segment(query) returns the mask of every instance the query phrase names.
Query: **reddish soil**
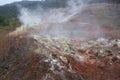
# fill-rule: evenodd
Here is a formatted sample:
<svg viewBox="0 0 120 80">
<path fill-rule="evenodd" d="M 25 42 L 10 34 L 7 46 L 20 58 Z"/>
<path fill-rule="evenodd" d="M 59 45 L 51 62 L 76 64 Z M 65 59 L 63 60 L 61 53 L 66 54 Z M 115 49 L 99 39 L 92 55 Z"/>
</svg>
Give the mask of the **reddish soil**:
<svg viewBox="0 0 120 80">
<path fill-rule="evenodd" d="M 103 48 L 101 49 L 106 51 L 102 53 L 100 50 L 101 50 L 100 44 L 96 44 L 99 46 L 95 47 L 91 47 L 86 50 L 84 50 L 77 48 L 73 49 L 73 52 L 69 53 L 70 54 L 75 54 L 72 56 L 68 55 L 64 53 L 61 49 L 55 49 L 51 44 L 50 48 L 46 48 L 45 45 L 41 44 L 36 40 L 32 38 L 25 35 L 13 36 L 7 36 L 7 32 L 8 34 L 10 32 L 6 30 L 1 32 L 0 33 L 0 80 L 120 80 L 120 57 L 119 59 L 120 54 L 120 50 L 119 46 L 115 44 L 112 46 L 105 48 L 107 47 L 101 47 Z M 65 23 L 59 24 L 54 23 L 44 24 L 34 28 L 30 28 L 28 31 L 28 35 L 35 34 L 40 34 L 41 26 L 43 27 L 47 25 L 48 28 L 43 29 L 43 33 L 45 29 L 45 35 L 48 34 L 53 33 L 53 35 L 56 35 L 54 28 L 55 26 L 58 31 L 60 26 L 62 28 L 60 32 L 69 31 L 68 36 L 72 39 L 71 44 L 77 46 L 75 47 L 79 47 L 82 43 L 87 42 L 86 40 L 94 39 L 102 37 L 107 38 L 110 40 L 116 39 L 120 39 L 120 31 L 118 28 L 107 25 L 99 25 L 93 20 L 86 21 L 87 23 L 80 25 L 82 20 L 83 19 L 79 20 L 80 16 L 78 16 L 78 17 L 69 21 Z M 55 63 L 55 70 L 51 70 L 51 63 L 50 61 L 46 62 L 44 61 L 50 59 L 52 55 L 52 59 L 58 60 L 60 64 L 64 66 L 64 68 L 60 69 Z M 82 55 L 85 59 L 85 61 L 80 61 L 73 57 L 73 56 L 77 54 Z M 34 52 L 34 50 L 39 47 L 39 54 Z M 67 59 L 67 61 L 59 58 L 61 56 Z M 85 40 L 86 41 L 80 41 L 81 38 Z M 47 55 L 52 54 L 49 56 Z M 83 22 L 85 22 L 84 19 Z M 69 70 L 73 69 L 72 70 L 72 71 Z"/>
</svg>

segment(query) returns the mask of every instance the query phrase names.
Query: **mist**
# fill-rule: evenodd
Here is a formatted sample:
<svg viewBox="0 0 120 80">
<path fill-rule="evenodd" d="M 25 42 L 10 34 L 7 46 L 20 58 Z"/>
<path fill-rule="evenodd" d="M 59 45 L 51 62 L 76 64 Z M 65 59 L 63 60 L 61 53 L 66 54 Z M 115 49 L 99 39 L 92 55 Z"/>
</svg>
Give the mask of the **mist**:
<svg viewBox="0 0 120 80">
<path fill-rule="evenodd" d="M 30 9 L 20 6 L 19 9 L 20 15 L 18 16 L 22 24 L 23 25 L 27 25 L 31 26 L 43 23 L 51 22 L 56 23 L 60 23 L 66 21 L 70 19 L 76 14 L 78 13 L 77 9 L 75 8 L 77 7 L 81 8 L 78 10 L 82 10 L 82 6 L 84 6 L 83 3 L 84 5 L 84 1 L 80 0 L 72 1 L 74 0 L 69 0 L 67 3 L 67 7 L 65 8 L 54 8 L 44 9 L 42 6 L 38 5 L 40 6 L 36 6 L 38 7 L 34 9 Z"/>
<path fill-rule="evenodd" d="M 39 39 L 44 37 L 51 38 L 55 38 L 60 39 L 58 38 L 75 39 L 80 39 L 84 40 L 89 38 L 92 37 L 96 37 L 100 35 L 101 35 L 101 31 L 99 25 L 100 24 L 90 24 L 89 22 L 83 21 L 82 22 L 82 18 L 87 18 L 88 16 L 83 14 L 83 11 L 86 5 L 90 0 L 88 1 L 81 0 L 77 0 L 73 1 L 74 0 L 69 0 L 67 1 L 67 5 L 66 7 L 52 8 L 44 8 L 39 5 L 37 8 L 33 9 L 29 9 L 25 7 L 19 6 L 19 10 L 20 14 L 18 17 L 22 24 L 23 25 L 14 32 L 21 33 L 23 33 L 23 31 L 29 33 L 30 36 L 36 39 Z M 91 34 L 89 30 L 91 30 L 92 33 Z M 74 22 L 75 21 L 77 22 Z"/>
</svg>

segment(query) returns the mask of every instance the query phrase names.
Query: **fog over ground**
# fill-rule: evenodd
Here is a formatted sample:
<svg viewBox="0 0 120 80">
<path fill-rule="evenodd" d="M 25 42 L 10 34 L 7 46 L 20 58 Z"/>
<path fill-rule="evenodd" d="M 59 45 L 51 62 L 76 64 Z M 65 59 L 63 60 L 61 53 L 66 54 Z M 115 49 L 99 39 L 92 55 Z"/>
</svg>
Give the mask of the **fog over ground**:
<svg viewBox="0 0 120 80">
<path fill-rule="evenodd" d="M 108 36 L 109 31 L 106 32 L 106 27 L 105 27 L 100 23 L 99 22 L 101 21 L 97 21 L 98 17 L 96 12 L 100 9 L 101 11 L 101 8 L 104 12 L 103 13 L 107 15 L 109 14 L 109 10 L 107 14 L 106 12 L 110 9 L 106 9 L 106 11 L 104 11 L 104 8 L 108 6 L 109 8 L 110 4 L 105 3 L 97 4 L 99 3 L 91 4 L 85 4 L 88 3 L 93 0 L 86 0 L 88 1 L 82 0 L 68 0 L 67 2 L 67 6 L 63 7 L 49 7 L 48 5 L 48 8 L 44 7 L 40 5 L 37 5 L 37 7 L 31 9 L 20 5 L 18 5 L 19 11 L 20 13 L 18 17 L 22 24 L 21 27 L 17 28 L 17 29 L 15 32 L 15 34 L 22 34 L 25 32 L 29 34 L 29 36 L 33 37 L 34 38 L 40 40 L 38 39 L 45 38 L 52 38 L 59 39 L 63 38 L 70 39 L 78 39 L 83 40 L 100 38 L 101 37 L 105 37 L 107 33 Z M 108 30 L 113 30 L 115 29 L 109 27 L 110 29 Z M 107 20 L 106 20 L 104 21 L 109 21 Z M 113 35 L 112 32 L 111 35 Z M 105 35 L 104 33 L 105 30 Z"/>
</svg>

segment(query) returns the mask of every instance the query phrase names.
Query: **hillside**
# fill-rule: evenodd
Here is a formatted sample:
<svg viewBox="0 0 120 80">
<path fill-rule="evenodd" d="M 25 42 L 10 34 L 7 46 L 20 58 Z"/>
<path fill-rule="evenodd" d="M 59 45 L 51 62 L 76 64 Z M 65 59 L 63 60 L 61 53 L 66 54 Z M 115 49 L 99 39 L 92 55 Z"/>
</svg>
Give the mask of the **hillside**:
<svg viewBox="0 0 120 80">
<path fill-rule="evenodd" d="M 25 7 L 30 9 L 34 9 L 38 7 L 39 6 L 43 7 L 44 8 L 52 8 L 65 7 L 66 4 L 64 3 L 66 3 L 65 0 L 62 0 L 58 1 L 54 1 L 56 2 L 52 1 L 53 2 L 49 1 L 47 2 L 33 1 L 26 1 L 16 2 L 11 4 L 3 5 L 5 6 L 0 6 L 0 28 L 3 28 L 3 26 L 7 28 L 9 27 L 7 26 L 12 27 L 16 27 L 20 26 L 21 23 L 19 21 L 17 16 L 19 15 L 19 7 L 17 6 Z"/>
<path fill-rule="evenodd" d="M 2 13 L 0 10 L 1 15 L 0 20 L 0 74 L 0 80 L 120 80 L 120 29 L 117 27 L 120 27 L 120 5 L 112 2 L 91 3 L 81 7 L 81 5 L 74 5 L 68 7 L 62 0 L 58 0 L 58 3 L 56 3 L 56 0 L 47 0 L 47 2 L 25 1 L 12 3 L 13 4 L 8 4 L 1 7 Z M 21 10 L 22 16 L 21 14 L 20 20 L 23 21 L 22 27 L 21 24 L 17 17 L 19 13 L 18 9 L 22 7 L 28 7 Z M 36 9 L 39 5 L 43 7 L 43 10 L 40 12 Z M 64 8 L 58 8 L 62 6 Z M 24 22 L 27 23 L 28 24 L 24 24 Z"/>
<path fill-rule="evenodd" d="M 20 21 L 19 21 L 17 16 L 19 15 L 19 10 L 18 6 L 26 7 L 30 9 L 34 9 L 39 6 L 43 7 L 44 8 L 52 8 L 65 7 L 66 5 L 67 0 L 47 0 L 43 2 L 37 1 L 25 1 L 17 2 L 9 4 L 3 5 L 5 6 L 0 6 L 0 28 L 6 28 L 13 27 L 17 27 L 21 25 Z M 93 0 L 88 3 L 107 3 L 105 2 L 109 3 L 113 3 L 117 4 L 115 3 L 120 3 L 120 0 Z"/>
</svg>

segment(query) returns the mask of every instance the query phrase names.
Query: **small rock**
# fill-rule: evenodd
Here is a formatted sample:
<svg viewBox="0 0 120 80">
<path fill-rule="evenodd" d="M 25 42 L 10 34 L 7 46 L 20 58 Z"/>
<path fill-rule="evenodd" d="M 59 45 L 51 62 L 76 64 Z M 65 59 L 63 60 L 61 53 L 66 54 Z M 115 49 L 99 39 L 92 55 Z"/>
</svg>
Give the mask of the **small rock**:
<svg viewBox="0 0 120 80">
<path fill-rule="evenodd" d="M 118 60 L 118 58 L 116 56 L 112 58 L 113 63 L 114 62 Z"/>
</svg>

